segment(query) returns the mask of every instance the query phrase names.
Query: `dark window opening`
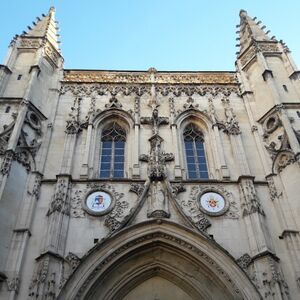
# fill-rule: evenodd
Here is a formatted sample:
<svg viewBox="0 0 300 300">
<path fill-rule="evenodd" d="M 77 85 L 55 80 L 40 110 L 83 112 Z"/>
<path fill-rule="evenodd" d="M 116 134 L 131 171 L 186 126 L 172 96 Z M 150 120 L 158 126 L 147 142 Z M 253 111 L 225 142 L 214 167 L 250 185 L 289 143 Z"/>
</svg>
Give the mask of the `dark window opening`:
<svg viewBox="0 0 300 300">
<path fill-rule="evenodd" d="M 17 80 L 21 80 L 22 76 L 20 73 L 17 77 Z"/>
<path fill-rule="evenodd" d="M 5 113 L 9 113 L 11 108 L 10 106 L 7 106 L 5 110 Z"/>
<path fill-rule="evenodd" d="M 283 90 L 284 88 L 285 92 L 288 92 L 288 89 L 286 85 L 283 85 Z"/>
</svg>

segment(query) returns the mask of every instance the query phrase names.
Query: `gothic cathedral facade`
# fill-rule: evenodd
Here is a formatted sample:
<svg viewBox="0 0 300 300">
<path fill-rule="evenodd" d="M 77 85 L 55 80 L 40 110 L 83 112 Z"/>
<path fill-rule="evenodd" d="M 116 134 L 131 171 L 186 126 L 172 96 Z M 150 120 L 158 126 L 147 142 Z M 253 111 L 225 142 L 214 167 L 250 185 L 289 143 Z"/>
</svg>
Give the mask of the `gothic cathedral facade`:
<svg viewBox="0 0 300 300">
<path fill-rule="evenodd" d="M 300 291 L 300 73 L 293 62 L 289 49 L 283 42 L 269 36 L 259 24 L 242 9 L 238 29 L 240 51 L 237 55 L 235 72 L 163 72 L 152 68 L 147 71 L 111 71 L 64 69 L 58 42 L 54 7 L 36 21 L 30 29 L 12 40 L 4 65 L 0 67 L 0 298 L 13 300 L 34 299 L 44 300 L 103 299 L 147 300 L 162 299 L 249 299 L 300 299 Z"/>
</svg>

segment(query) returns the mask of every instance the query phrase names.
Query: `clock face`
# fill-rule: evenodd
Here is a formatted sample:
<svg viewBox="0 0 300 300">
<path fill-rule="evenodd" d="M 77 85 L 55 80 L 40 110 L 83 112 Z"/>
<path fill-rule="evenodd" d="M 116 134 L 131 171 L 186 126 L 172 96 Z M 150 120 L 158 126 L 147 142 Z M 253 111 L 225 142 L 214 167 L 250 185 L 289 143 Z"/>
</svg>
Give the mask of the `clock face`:
<svg viewBox="0 0 300 300">
<path fill-rule="evenodd" d="M 86 198 L 86 206 L 91 213 L 98 214 L 102 214 L 106 212 L 110 207 L 112 203 L 112 201 L 111 197 L 108 193 L 101 191 L 97 191 L 92 193 Z"/>
<path fill-rule="evenodd" d="M 200 206 L 204 212 L 205 212 L 212 215 L 218 215 L 223 213 L 226 205 L 224 197 L 217 193 L 213 192 L 207 192 L 203 194 L 202 194 L 200 198 Z"/>
</svg>

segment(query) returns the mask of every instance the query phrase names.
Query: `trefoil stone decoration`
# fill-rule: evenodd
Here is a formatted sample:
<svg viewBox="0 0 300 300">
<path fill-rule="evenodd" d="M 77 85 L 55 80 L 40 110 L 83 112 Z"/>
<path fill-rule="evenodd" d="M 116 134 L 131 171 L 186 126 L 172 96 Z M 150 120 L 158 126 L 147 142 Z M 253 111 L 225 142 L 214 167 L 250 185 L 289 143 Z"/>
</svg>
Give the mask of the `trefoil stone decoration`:
<svg viewBox="0 0 300 300">
<path fill-rule="evenodd" d="M 115 96 L 113 96 L 109 99 L 109 103 L 105 104 L 105 108 L 108 109 L 113 108 L 120 109 L 122 108 L 122 104 L 119 101 Z"/>
</svg>

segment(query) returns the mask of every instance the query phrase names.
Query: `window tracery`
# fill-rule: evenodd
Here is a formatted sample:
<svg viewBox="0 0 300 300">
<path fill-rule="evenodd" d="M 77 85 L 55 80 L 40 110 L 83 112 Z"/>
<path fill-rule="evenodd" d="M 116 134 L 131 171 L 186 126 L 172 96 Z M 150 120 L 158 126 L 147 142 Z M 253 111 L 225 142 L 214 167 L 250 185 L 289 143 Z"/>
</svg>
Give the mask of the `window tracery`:
<svg viewBox="0 0 300 300">
<path fill-rule="evenodd" d="M 183 135 L 186 159 L 188 179 L 208 179 L 208 174 L 206 158 L 204 146 L 204 139 L 203 134 L 195 124 L 191 123 L 184 128 Z"/>
<path fill-rule="evenodd" d="M 114 122 L 103 128 L 101 136 L 101 143 L 100 166 L 100 178 L 124 178 L 124 163 L 125 153 L 126 133 L 124 129 L 115 122 Z"/>
</svg>

